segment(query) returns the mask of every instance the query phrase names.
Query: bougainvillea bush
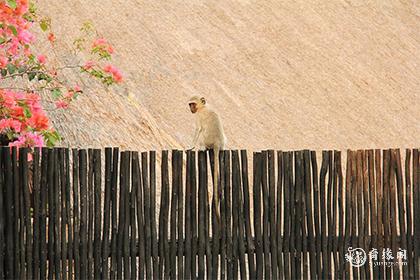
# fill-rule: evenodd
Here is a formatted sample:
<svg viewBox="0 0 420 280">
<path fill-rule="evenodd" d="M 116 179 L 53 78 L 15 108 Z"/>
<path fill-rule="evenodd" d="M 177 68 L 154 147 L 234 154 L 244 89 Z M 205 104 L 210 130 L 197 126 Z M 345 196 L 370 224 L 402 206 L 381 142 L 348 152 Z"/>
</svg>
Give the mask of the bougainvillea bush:
<svg viewBox="0 0 420 280">
<path fill-rule="evenodd" d="M 50 60 L 45 54 L 37 53 L 33 50 L 35 44 L 49 45 L 53 50 L 57 39 L 51 28 L 51 19 L 39 15 L 35 6 L 30 0 L 0 0 L 0 144 L 19 147 L 51 147 L 61 140 L 60 134 L 55 130 L 42 105 L 41 93 L 47 93 L 52 95 L 56 109 L 67 109 L 70 105 L 84 91 L 77 85 L 68 84 L 60 75 L 64 69 L 75 71 L 90 78 L 96 79 L 107 86 L 122 82 L 123 76 L 118 68 L 110 63 L 114 50 L 111 44 L 99 35 L 90 23 L 83 24 L 80 30 L 82 36 L 73 40 L 74 54 L 88 59 L 76 65 L 58 64 L 61 62 L 59 57 Z M 34 35 L 35 27 L 42 31 L 38 37 Z"/>
</svg>

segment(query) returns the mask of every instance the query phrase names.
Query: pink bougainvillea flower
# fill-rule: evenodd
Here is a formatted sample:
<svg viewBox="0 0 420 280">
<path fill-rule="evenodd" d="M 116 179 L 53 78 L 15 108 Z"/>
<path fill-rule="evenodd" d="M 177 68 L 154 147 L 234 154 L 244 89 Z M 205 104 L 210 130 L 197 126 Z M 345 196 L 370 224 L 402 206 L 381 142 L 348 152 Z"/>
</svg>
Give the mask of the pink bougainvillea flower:
<svg viewBox="0 0 420 280">
<path fill-rule="evenodd" d="M 11 91 L 5 90 L 1 96 L 3 99 L 4 105 L 7 107 L 12 107 L 16 105 L 16 103 L 15 94 Z"/>
<path fill-rule="evenodd" d="M 114 50 L 114 48 L 110 45 L 109 44 L 107 50 L 109 54 L 113 54 Z"/>
<path fill-rule="evenodd" d="M 118 83 L 122 82 L 123 76 L 120 70 L 114 66 L 110 64 L 106 64 L 108 65 L 105 65 L 104 70 L 106 72 L 112 74 L 114 81 Z"/>
<path fill-rule="evenodd" d="M 74 95 L 74 91 L 69 91 L 65 93 L 64 96 L 65 99 L 72 99 Z"/>
<path fill-rule="evenodd" d="M 95 62 L 93 61 L 87 61 L 83 67 L 84 70 L 88 70 L 94 67 L 95 66 Z"/>
<path fill-rule="evenodd" d="M 82 92 L 82 91 L 79 85 L 76 85 L 74 88 L 74 92 Z"/>
<path fill-rule="evenodd" d="M 33 93 L 29 93 L 31 94 L 27 94 L 26 99 L 27 104 L 29 107 L 32 113 L 41 113 L 42 109 L 40 102 L 39 104 L 40 97 L 37 95 Z"/>
<path fill-rule="evenodd" d="M 11 112 L 10 115 L 14 118 L 18 119 L 24 117 L 24 111 L 23 107 L 19 106 L 15 106 L 11 108 Z"/>
<path fill-rule="evenodd" d="M 21 16 L 25 14 L 28 10 L 29 8 L 28 1 L 26 0 L 20 0 L 18 5 L 17 6 L 15 10 L 16 15 Z"/>
<path fill-rule="evenodd" d="M 58 100 L 60 101 L 56 101 L 55 104 L 57 108 L 65 109 L 69 107 L 69 103 L 63 100 Z"/>
<path fill-rule="evenodd" d="M 44 141 L 42 135 L 32 132 L 28 132 L 21 134 L 17 140 L 9 144 L 10 147 L 43 147 L 44 145 Z"/>
<path fill-rule="evenodd" d="M 116 70 L 113 74 L 113 79 L 116 80 L 114 81 L 118 83 L 122 82 L 123 78 L 122 73 L 118 70 Z"/>
<path fill-rule="evenodd" d="M 44 64 L 45 64 L 46 60 L 46 56 L 42 54 L 41 54 L 37 56 L 37 58 L 39 62 L 39 63 Z"/>
<path fill-rule="evenodd" d="M 18 40 L 13 39 L 9 45 L 9 47 L 7 51 L 10 55 L 14 56 L 18 55 L 19 48 L 19 44 Z"/>
<path fill-rule="evenodd" d="M 92 47 L 93 48 L 101 46 L 105 46 L 107 43 L 105 39 L 103 38 L 99 38 L 97 39 L 93 42 Z"/>
<path fill-rule="evenodd" d="M 8 63 L 8 61 L 7 57 L 1 56 L 0 59 L 0 68 L 4 68 Z"/>
<path fill-rule="evenodd" d="M 55 33 L 49 33 L 48 36 L 48 40 L 52 43 L 54 43 L 56 39 L 56 38 L 54 34 Z"/>
<path fill-rule="evenodd" d="M 28 31 L 24 29 L 23 30 L 21 29 L 18 33 L 18 38 L 22 43 L 27 44 L 31 43 L 35 40 L 35 36 Z"/>
<path fill-rule="evenodd" d="M 35 113 L 28 119 L 27 124 L 33 128 L 35 128 L 39 130 L 44 130 L 48 128 L 49 126 L 49 120 L 46 116 L 45 114 L 38 112 L 39 113 Z"/>
<path fill-rule="evenodd" d="M 112 79 L 113 77 L 114 81 L 118 83 L 122 82 L 123 76 L 120 70 L 116 67 L 110 64 L 106 64 L 108 65 L 105 65 L 104 70 L 106 72 L 112 74 Z"/>
<path fill-rule="evenodd" d="M 114 65 L 108 64 L 106 65 L 105 65 L 103 69 L 104 69 L 105 72 L 109 73 L 113 73 L 116 69 L 116 67 L 112 66 Z"/>
<path fill-rule="evenodd" d="M 12 119 L 1 119 L 0 122 L 0 132 L 2 132 L 7 129 L 11 129 L 18 133 L 21 132 L 21 124 L 19 121 Z"/>
<path fill-rule="evenodd" d="M 26 99 L 26 94 L 22 92 L 15 92 L 14 95 L 15 95 L 15 99 L 21 101 L 27 100 Z"/>
</svg>

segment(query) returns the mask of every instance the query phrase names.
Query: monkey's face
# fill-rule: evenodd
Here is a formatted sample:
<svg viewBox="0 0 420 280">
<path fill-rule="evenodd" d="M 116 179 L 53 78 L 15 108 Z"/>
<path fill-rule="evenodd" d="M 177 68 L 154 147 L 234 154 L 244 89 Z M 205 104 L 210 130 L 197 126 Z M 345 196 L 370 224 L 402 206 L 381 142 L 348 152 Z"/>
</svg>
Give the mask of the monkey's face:
<svg viewBox="0 0 420 280">
<path fill-rule="evenodd" d="M 193 114 L 197 112 L 198 108 L 197 109 L 197 104 L 195 103 L 189 103 L 189 105 L 190 109 Z"/>
</svg>

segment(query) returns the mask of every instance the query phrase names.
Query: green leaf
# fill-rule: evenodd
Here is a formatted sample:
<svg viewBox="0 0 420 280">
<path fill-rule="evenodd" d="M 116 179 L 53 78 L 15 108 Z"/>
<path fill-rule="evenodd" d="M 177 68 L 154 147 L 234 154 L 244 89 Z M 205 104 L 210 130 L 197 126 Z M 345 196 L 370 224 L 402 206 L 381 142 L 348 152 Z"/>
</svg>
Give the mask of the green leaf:
<svg viewBox="0 0 420 280">
<path fill-rule="evenodd" d="M 6 1 L 8 6 L 12 9 L 16 9 L 17 5 L 16 0 L 8 0 Z"/>
<path fill-rule="evenodd" d="M 1 74 L 4 78 L 7 74 L 7 70 L 8 69 L 4 68 L 2 69 L 1 70 Z"/>
<path fill-rule="evenodd" d="M 24 107 L 24 115 L 26 118 L 30 118 L 32 115 L 32 114 L 29 108 L 28 107 Z"/>
<path fill-rule="evenodd" d="M 36 8 L 35 4 L 31 1 L 29 4 L 29 13 L 34 14 L 36 14 Z"/>
<path fill-rule="evenodd" d="M 35 72 L 30 72 L 29 74 L 28 72 L 28 77 L 29 81 L 31 81 L 35 78 L 36 74 Z"/>
<path fill-rule="evenodd" d="M 44 30 L 44 32 L 48 30 L 48 26 L 43 20 L 41 23 L 40 21 L 40 26 L 42 30 L 43 32 Z"/>
<path fill-rule="evenodd" d="M 45 131 L 41 134 L 43 134 L 44 138 L 46 141 L 47 147 L 54 147 L 57 141 L 61 141 L 61 137 L 56 131 L 50 132 L 52 131 Z"/>
<path fill-rule="evenodd" d="M 7 26 L 9 27 L 9 28 L 15 36 L 18 36 L 18 33 L 16 27 L 12 25 Z"/>
<path fill-rule="evenodd" d="M 41 30 L 45 32 L 46 31 L 50 28 L 51 22 L 52 21 L 48 18 L 43 18 L 40 22 L 40 26 Z"/>
<path fill-rule="evenodd" d="M 62 95 L 62 93 L 60 89 L 58 88 L 54 88 L 56 89 L 51 90 L 51 95 L 52 93 L 53 98 L 57 99 L 61 97 Z"/>
<path fill-rule="evenodd" d="M 40 81 L 44 80 L 49 83 L 50 82 L 52 81 L 52 78 L 48 75 L 44 73 L 40 72 L 42 73 L 38 73 L 38 74 L 37 78 L 39 82 Z"/>
<path fill-rule="evenodd" d="M 7 67 L 8 73 L 12 75 L 13 74 L 14 74 L 17 69 L 16 66 L 10 63 L 7 65 Z"/>
<path fill-rule="evenodd" d="M 18 68 L 18 72 L 21 74 L 24 73 L 27 69 L 25 66 L 21 66 Z"/>
<path fill-rule="evenodd" d="M 6 42 L 6 39 L 4 38 L 0 38 L 0 45 Z"/>
</svg>

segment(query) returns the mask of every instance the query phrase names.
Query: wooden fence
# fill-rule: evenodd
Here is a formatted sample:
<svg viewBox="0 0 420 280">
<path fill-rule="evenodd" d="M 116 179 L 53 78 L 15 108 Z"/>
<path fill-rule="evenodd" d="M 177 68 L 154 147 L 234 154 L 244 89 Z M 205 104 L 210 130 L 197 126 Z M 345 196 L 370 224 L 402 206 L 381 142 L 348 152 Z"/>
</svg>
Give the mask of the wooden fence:
<svg viewBox="0 0 420 280">
<path fill-rule="evenodd" d="M 35 149 L 32 161 L 28 163 L 28 151 L 2 147 L 0 151 L 0 279 L 126 279 L 130 278 L 179 279 L 238 279 L 328 279 L 390 278 L 420 279 L 420 162 L 418 149 L 406 150 L 404 163 L 398 150 L 373 150 L 347 151 L 346 166 L 342 168 L 341 151 L 323 151 L 319 170 L 315 151 L 306 150 L 293 152 L 271 151 L 256 152 L 248 165 L 247 151 L 223 151 L 220 158 L 220 193 L 221 221 L 217 222 L 207 200 L 207 188 L 211 185 L 207 152 L 162 151 L 160 173 L 156 169 L 156 152 L 140 153 L 108 148 L 101 150 Z M 365 265 L 357 267 L 358 261 L 363 261 L 363 254 L 354 259 L 356 267 L 345 258 L 356 248 L 362 248 L 368 260 Z M 387 263 L 374 263 L 375 251 L 380 262 L 384 256 Z M 407 262 L 395 266 L 397 259 Z"/>
</svg>

